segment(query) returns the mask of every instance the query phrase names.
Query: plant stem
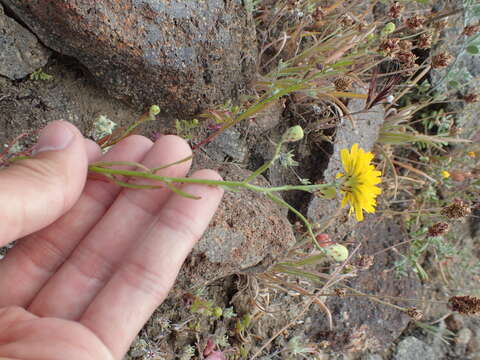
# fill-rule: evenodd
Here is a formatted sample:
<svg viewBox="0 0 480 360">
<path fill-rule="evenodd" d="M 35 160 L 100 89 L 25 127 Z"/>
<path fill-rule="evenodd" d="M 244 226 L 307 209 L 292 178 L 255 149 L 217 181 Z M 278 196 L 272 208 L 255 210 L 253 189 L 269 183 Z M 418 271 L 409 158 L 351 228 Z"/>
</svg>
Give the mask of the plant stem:
<svg viewBox="0 0 480 360">
<path fill-rule="evenodd" d="M 138 178 L 142 178 L 159 181 L 164 183 L 201 184 L 213 186 L 220 186 L 232 189 L 242 188 L 266 194 L 282 191 L 299 190 L 310 192 L 332 186 L 329 184 L 299 185 L 288 185 L 273 187 L 264 187 L 251 184 L 244 181 L 211 180 L 207 179 L 183 178 L 161 176 L 147 172 L 117 169 L 105 168 L 96 164 L 89 165 L 89 171 L 102 174 L 121 175 Z M 293 212 L 297 211 L 285 202 L 284 206 L 288 207 Z M 278 198 L 278 200 L 284 201 Z"/>
<path fill-rule="evenodd" d="M 278 157 L 280 153 L 283 142 L 279 142 L 276 146 L 274 156 L 269 161 L 265 163 L 256 170 L 249 176 L 244 180 L 245 184 L 249 182 L 261 174 L 265 171 L 275 162 Z"/>
</svg>

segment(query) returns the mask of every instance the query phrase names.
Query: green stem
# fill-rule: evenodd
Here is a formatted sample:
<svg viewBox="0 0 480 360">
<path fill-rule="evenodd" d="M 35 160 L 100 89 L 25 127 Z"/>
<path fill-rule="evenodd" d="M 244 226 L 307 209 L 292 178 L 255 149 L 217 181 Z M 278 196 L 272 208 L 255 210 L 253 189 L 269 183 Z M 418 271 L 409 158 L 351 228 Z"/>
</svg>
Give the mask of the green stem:
<svg viewBox="0 0 480 360">
<path fill-rule="evenodd" d="M 210 180 L 208 179 L 182 178 L 161 176 L 147 172 L 129 170 L 106 168 L 102 167 L 102 163 L 96 163 L 89 165 L 89 171 L 102 174 L 110 178 L 115 175 L 122 175 L 130 177 L 142 178 L 160 181 L 170 188 L 172 187 L 172 183 L 197 184 L 201 184 L 213 186 L 220 186 L 231 189 L 243 188 L 265 194 L 269 198 L 274 202 L 288 209 L 292 212 L 305 224 L 308 233 L 318 250 L 323 251 L 316 239 L 311 225 L 304 215 L 302 214 L 292 206 L 279 197 L 272 193 L 276 192 L 294 190 L 300 190 L 308 192 L 312 192 L 323 188 L 330 187 L 332 184 L 298 185 L 288 185 L 273 187 L 263 187 L 251 184 L 247 182 L 253 178 L 252 176 L 243 181 Z M 262 172 L 258 170 L 251 175 L 258 176 Z M 271 163 L 267 163 L 266 169 Z M 262 170 L 262 166 L 259 170 Z"/>
<path fill-rule="evenodd" d="M 313 242 L 317 249 L 324 251 L 324 249 L 319 245 L 313 232 L 312 226 L 311 225 L 309 221 L 297 210 L 292 206 L 286 202 L 282 199 L 276 196 L 271 193 L 266 193 L 266 196 L 272 200 L 274 202 L 282 206 L 287 208 L 295 214 L 305 225 L 308 233 L 312 239 Z"/>
<path fill-rule="evenodd" d="M 89 166 L 89 171 L 102 174 L 118 175 L 155 180 L 166 183 L 201 184 L 215 186 L 220 186 L 232 189 L 242 188 L 266 194 L 282 191 L 299 190 L 310 192 L 312 192 L 332 185 L 328 184 L 302 185 L 287 185 L 275 187 L 263 187 L 247 183 L 243 181 L 210 180 L 208 179 L 182 178 L 162 176 L 146 172 L 118 169 L 106 168 L 93 164 Z M 291 206 L 286 203 L 289 207 L 289 210 Z"/>
<path fill-rule="evenodd" d="M 249 176 L 244 180 L 245 184 L 249 182 L 261 174 L 265 171 L 275 162 L 278 157 L 280 153 L 283 142 L 279 142 L 276 147 L 275 150 L 274 156 L 269 161 L 265 163 L 256 170 Z"/>
</svg>

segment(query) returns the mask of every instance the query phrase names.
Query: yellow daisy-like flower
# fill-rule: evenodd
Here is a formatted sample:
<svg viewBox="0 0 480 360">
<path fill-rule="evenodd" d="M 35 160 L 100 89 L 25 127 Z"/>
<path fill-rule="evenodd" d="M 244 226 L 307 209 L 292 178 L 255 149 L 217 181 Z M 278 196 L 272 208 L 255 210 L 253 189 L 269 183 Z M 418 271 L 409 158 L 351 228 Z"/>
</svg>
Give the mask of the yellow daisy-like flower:
<svg viewBox="0 0 480 360">
<path fill-rule="evenodd" d="M 341 173 L 337 174 L 337 178 L 343 178 L 343 182 L 341 186 L 341 192 L 344 196 L 342 203 L 342 209 L 350 203 L 350 213 L 355 212 L 357 221 L 364 220 L 363 209 L 368 213 L 375 213 L 376 197 L 381 193 L 381 189 L 375 185 L 381 183 L 381 172 L 375 170 L 375 168 L 371 163 L 374 155 L 359 148 L 358 144 L 354 144 L 349 153 L 348 149 L 341 150 L 341 159 L 345 173 Z"/>
<path fill-rule="evenodd" d="M 441 176 L 446 179 L 448 179 L 449 178 L 451 174 L 448 172 L 448 171 L 444 170 L 441 172 Z"/>
</svg>

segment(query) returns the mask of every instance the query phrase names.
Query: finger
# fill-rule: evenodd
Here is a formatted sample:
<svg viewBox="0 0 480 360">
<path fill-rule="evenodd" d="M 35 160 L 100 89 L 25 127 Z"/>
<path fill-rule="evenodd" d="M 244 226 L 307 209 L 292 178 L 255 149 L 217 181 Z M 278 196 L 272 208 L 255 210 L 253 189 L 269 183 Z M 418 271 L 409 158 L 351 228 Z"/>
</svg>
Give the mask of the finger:
<svg viewBox="0 0 480 360">
<path fill-rule="evenodd" d="M 2 223 L 0 230 L 0 246 L 38 230 L 50 224 L 71 208 L 80 195 L 85 183 L 87 171 L 87 156 L 84 139 L 76 127 L 64 121 L 56 121 L 51 123 L 40 132 L 39 141 L 35 148 L 36 155 L 31 158 L 17 161 L 12 166 L 0 171 L 0 216 Z"/>
<path fill-rule="evenodd" d="M 20 307 L 0 308 L 0 360 L 62 360 L 66 359 L 70 360 L 91 359 L 113 360 L 111 353 L 100 340 L 85 327 L 80 324 L 59 319 L 45 318 L 39 318 Z"/>
<path fill-rule="evenodd" d="M 195 243 L 203 233 L 217 208 L 223 193 L 222 188 L 203 185 L 183 185 L 182 190 L 201 198 L 198 200 L 188 199 L 175 194 L 168 200 L 142 240 L 123 262 L 107 284 L 99 293 L 81 318 L 81 322 L 93 331 L 110 349 L 116 358 L 121 358 L 138 332 L 158 305 L 164 300 L 175 279 L 184 260 Z M 194 174 L 194 178 L 219 179 L 219 175 L 211 170 L 203 170 Z"/>
<path fill-rule="evenodd" d="M 77 247 L 69 258 L 36 297 L 28 310 L 38 315 L 50 317 L 59 317 L 65 319 L 78 319 L 96 295 L 109 279 L 126 252 L 134 246 L 137 241 L 149 226 L 171 193 L 166 187 L 158 189 L 123 189 L 112 206 L 81 243 Z M 153 168 L 172 163 L 191 156 L 190 146 L 182 139 L 176 136 L 164 136 L 158 140 L 142 162 L 146 167 Z M 190 160 L 158 171 L 159 175 L 174 177 L 185 177 L 190 167 Z M 160 185 L 154 181 L 137 181 L 136 184 L 149 185 Z"/>
<path fill-rule="evenodd" d="M 88 139 L 85 138 L 84 141 L 88 159 L 88 162 L 91 163 L 95 161 L 97 161 L 101 158 L 102 154 L 101 150 L 98 144 L 92 140 Z"/>
<path fill-rule="evenodd" d="M 86 185 L 83 194 L 73 208 L 53 224 L 19 241 L 15 246 L 0 263 L 0 307 L 12 305 L 27 306 L 52 275 L 68 257 L 81 239 L 85 236 L 104 214 L 119 193 L 121 187 L 104 181 L 89 180 Z M 141 136 L 131 136 L 116 145 L 100 159 L 107 161 L 124 160 L 131 161 L 141 161 L 153 144 L 150 140 Z M 100 154 L 90 151 L 91 159 L 93 160 Z M 89 145 L 91 150 L 96 148 Z"/>
</svg>

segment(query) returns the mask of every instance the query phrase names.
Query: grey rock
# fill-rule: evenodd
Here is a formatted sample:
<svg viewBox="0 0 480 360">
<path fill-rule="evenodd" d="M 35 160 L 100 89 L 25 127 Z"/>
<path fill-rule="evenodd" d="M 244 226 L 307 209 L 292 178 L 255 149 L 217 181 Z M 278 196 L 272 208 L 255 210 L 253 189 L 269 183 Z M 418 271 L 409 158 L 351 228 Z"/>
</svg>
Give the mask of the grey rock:
<svg viewBox="0 0 480 360">
<path fill-rule="evenodd" d="M 285 106 L 284 101 L 280 100 L 272 103 L 263 110 L 256 115 L 254 121 L 253 120 L 255 130 L 259 133 L 263 133 L 275 127 L 280 123 L 283 110 L 284 112 Z"/>
<path fill-rule="evenodd" d="M 432 348 L 428 345 L 422 341 L 416 338 L 411 336 L 404 339 L 398 344 L 396 353 L 393 360 L 438 360 Z"/>
<path fill-rule="evenodd" d="M 459 356 L 465 356 L 467 348 L 467 344 L 471 341 L 473 336 L 473 332 L 468 328 L 463 328 L 458 332 L 456 337 L 455 340 L 455 353 Z"/>
<path fill-rule="evenodd" d="M 157 104 L 170 116 L 185 117 L 198 113 L 203 109 L 234 98 L 246 87 L 254 73 L 256 54 L 255 26 L 252 16 L 245 8 L 242 0 L 175 0 L 167 1 L 145 0 L 119 1 L 114 0 L 94 1 L 69 0 L 63 1 L 44 1 L 0 0 L 12 11 L 50 48 L 79 60 L 111 95 L 142 108 Z"/>
<path fill-rule="evenodd" d="M 350 354 L 358 354 L 365 351 L 380 352 L 386 349 L 399 337 L 410 321 L 409 317 L 403 313 L 390 307 L 376 303 L 366 298 L 358 297 L 327 297 L 326 304 L 333 317 L 333 329 L 329 330 L 328 323 L 323 314 L 318 313 L 310 315 L 315 318 L 314 324 L 309 330 L 309 334 L 328 341 L 332 344 L 332 350 Z M 397 253 L 383 250 L 397 244 L 402 231 L 400 227 L 394 220 L 384 218 L 381 222 L 377 219 L 371 218 L 365 220 L 357 225 L 354 231 L 342 236 L 346 236 L 346 241 L 355 243 L 350 248 L 362 244 L 355 256 L 376 254 L 373 259 L 373 264 L 368 270 L 360 271 L 348 285 L 366 294 L 380 294 L 395 297 L 411 298 L 417 296 L 421 286 L 415 273 L 400 277 L 394 271 L 388 270 L 400 257 Z M 409 302 L 395 301 L 398 306 L 410 307 Z M 358 264 L 358 258 L 354 256 L 351 261 L 353 265 Z"/>
<path fill-rule="evenodd" d="M 216 137 L 208 144 L 204 148 L 208 155 L 213 159 L 220 162 L 224 162 L 226 157 L 230 157 L 232 161 L 243 163 L 248 153 L 246 143 L 239 131 L 238 131 L 233 128 L 229 128 Z"/>
<path fill-rule="evenodd" d="M 44 66 L 47 62 L 50 55 L 50 51 L 44 47 L 32 33 L 11 18 L 5 15 L 1 3 L 0 6 L 0 75 L 7 77 L 13 80 L 21 79 L 38 69 Z"/>
<path fill-rule="evenodd" d="M 383 360 L 383 359 L 380 355 L 376 354 L 370 354 L 366 355 L 363 359 L 362 357 L 362 360 Z"/>
</svg>

